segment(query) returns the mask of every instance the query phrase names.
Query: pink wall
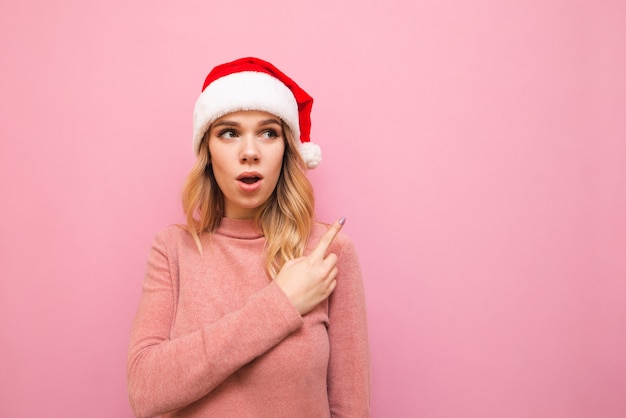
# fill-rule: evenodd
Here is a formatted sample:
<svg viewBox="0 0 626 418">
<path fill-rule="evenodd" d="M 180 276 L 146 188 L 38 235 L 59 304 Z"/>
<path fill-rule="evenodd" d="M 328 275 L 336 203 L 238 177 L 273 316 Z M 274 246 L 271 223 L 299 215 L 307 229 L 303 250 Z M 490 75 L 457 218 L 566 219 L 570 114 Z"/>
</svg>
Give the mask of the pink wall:
<svg viewBox="0 0 626 418">
<path fill-rule="evenodd" d="M 126 398 L 125 361 L 128 337 L 139 294 L 148 247 L 156 231 L 180 219 L 179 187 L 191 163 L 191 112 L 205 74 L 214 64 L 250 54 L 269 59 L 302 84 L 315 98 L 312 135 L 326 153 L 321 167 L 310 175 L 317 189 L 319 218 L 328 220 L 347 215 L 346 231 L 355 239 L 366 275 L 373 360 L 373 411 L 375 417 L 626 417 L 626 34 L 626 4 L 622 1 L 555 1 L 443 0 L 374 2 L 208 1 L 155 2 L 147 0 L 41 1 L 4 1 L 0 7 L 0 198 L 0 417 L 131 417 Z"/>
</svg>

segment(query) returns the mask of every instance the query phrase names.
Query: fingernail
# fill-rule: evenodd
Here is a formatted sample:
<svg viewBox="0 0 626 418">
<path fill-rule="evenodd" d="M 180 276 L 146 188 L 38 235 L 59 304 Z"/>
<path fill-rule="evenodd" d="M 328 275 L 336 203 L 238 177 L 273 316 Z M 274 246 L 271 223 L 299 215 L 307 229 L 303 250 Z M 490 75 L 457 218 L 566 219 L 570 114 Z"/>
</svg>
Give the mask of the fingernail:
<svg viewBox="0 0 626 418">
<path fill-rule="evenodd" d="M 341 217 L 338 222 L 339 222 L 340 225 L 344 225 L 346 221 L 346 217 Z"/>
</svg>

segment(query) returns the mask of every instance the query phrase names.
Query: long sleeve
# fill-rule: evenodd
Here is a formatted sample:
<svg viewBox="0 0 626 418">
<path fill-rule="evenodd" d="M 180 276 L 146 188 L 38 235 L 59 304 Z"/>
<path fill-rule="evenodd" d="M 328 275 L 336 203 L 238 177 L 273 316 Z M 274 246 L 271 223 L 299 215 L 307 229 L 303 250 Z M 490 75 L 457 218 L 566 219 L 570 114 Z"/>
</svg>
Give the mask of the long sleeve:
<svg viewBox="0 0 626 418">
<path fill-rule="evenodd" d="M 132 408 L 138 417 L 151 417 L 180 409 L 205 396 L 240 368 L 266 352 L 303 325 L 303 320 L 278 286 L 272 282 L 249 296 L 238 310 L 226 313 L 215 321 L 206 321 L 198 330 L 171 339 L 172 328 L 176 320 L 177 300 L 180 285 L 176 263 L 172 260 L 176 252 L 157 236 L 150 251 L 142 295 L 132 332 L 128 363 L 129 396 Z"/>
<path fill-rule="evenodd" d="M 358 257 L 353 244 L 348 238 L 340 235 L 341 239 L 340 246 L 342 252 L 338 253 L 338 268 L 337 285 L 329 300 L 329 322 L 328 331 L 330 346 L 330 354 L 328 372 L 328 390 L 331 416 L 335 418 L 348 417 L 370 417 L 370 359 L 367 326 L 364 287 Z"/>
</svg>

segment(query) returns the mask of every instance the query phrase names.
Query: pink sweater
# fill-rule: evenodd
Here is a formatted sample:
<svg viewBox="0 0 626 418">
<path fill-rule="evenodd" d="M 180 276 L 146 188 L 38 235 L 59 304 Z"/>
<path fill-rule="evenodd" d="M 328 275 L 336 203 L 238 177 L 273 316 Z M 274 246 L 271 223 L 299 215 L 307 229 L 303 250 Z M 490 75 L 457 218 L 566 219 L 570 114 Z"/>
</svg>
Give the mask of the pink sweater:
<svg viewBox="0 0 626 418">
<path fill-rule="evenodd" d="M 369 357 L 363 284 L 357 257 L 352 243 L 343 233 L 337 237 L 330 250 L 339 256 L 337 285 L 331 297 L 305 316 L 300 315 L 279 287 L 265 276 L 263 253 L 265 239 L 252 222 L 224 218 L 216 232 L 202 237 L 204 256 L 200 254 L 191 236 L 180 227 L 172 226 L 158 234 L 150 251 L 142 295 L 131 338 L 128 366 L 129 395 L 132 408 L 138 417 L 259 417 L 369 417 Z M 316 223 L 306 253 L 315 246 L 327 228 Z"/>
</svg>

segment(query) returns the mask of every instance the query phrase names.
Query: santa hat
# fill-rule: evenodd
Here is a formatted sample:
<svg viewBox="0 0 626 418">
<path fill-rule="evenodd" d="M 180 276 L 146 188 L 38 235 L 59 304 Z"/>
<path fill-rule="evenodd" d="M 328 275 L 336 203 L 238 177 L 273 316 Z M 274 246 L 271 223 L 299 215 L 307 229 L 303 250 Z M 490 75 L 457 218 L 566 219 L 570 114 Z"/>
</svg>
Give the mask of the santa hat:
<svg viewBox="0 0 626 418">
<path fill-rule="evenodd" d="M 279 117 L 287 124 L 300 144 L 299 150 L 308 168 L 315 168 L 321 161 L 321 148 L 310 141 L 310 130 L 311 124 L 310 115 L 313 99 L 292 80 L 270 63 L 252 57 L 239 59 L 216 67 L 206 77 L 202 91 L 195 105 L 193 124 L 193 136 L 194 150 L 197 155 L 201 141 L 206 132 L 214 121 L 229 113 L 246 110 L 258 110 L 267 112 Z"/>
</svg>

